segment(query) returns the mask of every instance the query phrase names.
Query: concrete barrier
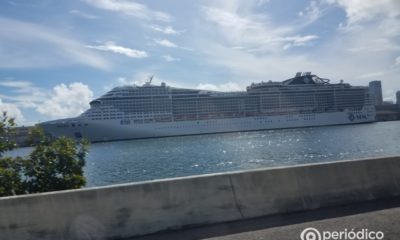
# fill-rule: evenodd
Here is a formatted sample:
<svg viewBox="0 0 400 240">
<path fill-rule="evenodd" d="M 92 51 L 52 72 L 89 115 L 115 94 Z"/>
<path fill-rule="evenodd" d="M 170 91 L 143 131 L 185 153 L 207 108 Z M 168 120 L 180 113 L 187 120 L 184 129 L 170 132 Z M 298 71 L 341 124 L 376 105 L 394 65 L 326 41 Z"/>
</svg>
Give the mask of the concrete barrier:
<svg viewBox="0 0 400 240">
<path fill-rule="evenodd" d="M 232 181 L 236 194 L 238 206 L 244 218 L 249 218 L 289 212 L 317 209 L 323 207 L 335 206 L 364 201 L 381 199 L 400 196 L 400 157 L 395 157 L 391 158 L 373 159 L 366 160 L 346 161 L 330 163 L 316 164 L 266 170 L 246 172 L 231 175 Z"/>
<path fill-rule="evenodd" d="M 118 239 L 166 230 L 198 225 L 202 225 L 304 210 L 400 196 L 400 156 L 390 158 L 372 159 L 316 164 L 209 175 L 110 186 L 97 188 L 30 195 L 15 197 L 0 198 L 0 239 Z"/>
</svg>

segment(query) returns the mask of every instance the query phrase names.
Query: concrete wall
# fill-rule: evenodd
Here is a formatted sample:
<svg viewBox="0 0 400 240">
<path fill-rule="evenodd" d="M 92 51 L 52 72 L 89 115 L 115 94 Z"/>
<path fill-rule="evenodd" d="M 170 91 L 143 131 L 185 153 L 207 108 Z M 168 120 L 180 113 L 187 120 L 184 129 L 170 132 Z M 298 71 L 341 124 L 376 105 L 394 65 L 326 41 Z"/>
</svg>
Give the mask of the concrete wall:
<svg viewBox="0 0 400 240">
<path fill-rule="evenodd" d="M 400 195 L 400 157 L 338 162 L 268 169 L 173 179 L 79 190 L 4 198 L 0 198 L 0 239 L 115 239 L 196 225 L 209 224 L 288 212 L 299 211 L 370 200 L 396 197 Z"/>
</svg>

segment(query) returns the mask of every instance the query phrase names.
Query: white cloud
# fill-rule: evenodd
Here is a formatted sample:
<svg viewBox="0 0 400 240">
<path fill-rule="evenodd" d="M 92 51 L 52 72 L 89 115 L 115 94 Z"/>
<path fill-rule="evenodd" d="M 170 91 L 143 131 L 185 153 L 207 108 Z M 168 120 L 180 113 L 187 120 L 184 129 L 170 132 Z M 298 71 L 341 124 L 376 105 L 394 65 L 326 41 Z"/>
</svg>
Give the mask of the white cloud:
<svg viewBox="0 0 400 240">
<path fill-rule="evenodd" d="M 235 79 L 240 80 L 251 78 L 254 81 L 263 81 L 271 79 L 276 80 L 283 80 L 282 78 L 286 76 L 289 77 L 297 71 L 304 71 L 308 69 L 316 69 L 315 65 L 305 56 L 300 55 L 298 56 L 280 56 L 276 55 L 260 56 L 248 51 L 240 51 L 229 48 L 222 44 L 210 41 L 202 42 L 207 49 L 203 51 L 204 57 L 208 59 L 208 63 L 214 65 L 226 68 L 228 73 L 232 74 Z"/>
<path fill-rule="evenodd" d="M 156 20 L 166 22 L 172 21 L 172 17 L 168 14 L 160 11 L 156 11 L 149 8 L 145 5 L 134 1 L 122 0 L 83 0 L 87 3 L 94 7 L 106 10 L 117 12 L 121 12 L 121 13 L 145 20 Z"/>
<path fill-rule="evenodd" d="M 133 58 L 143 58 L 148 57 L 148 56 L 147 52 L 139 50 L 129 48 L 121 46 L 119 46 L 112 42 L 107 42 L 103 45 L 93 46 L 86 46 L 89 48 L 95 49 L 103 51 L 108 51 L 120 54 Z"/>
<path fill-rule="evenodd" d="M 326 4 L 326 1 L 322 0 L 311 0 L 309 4 L 305 7 L 305 9 L 299 12 L 298 13 L 298 17 L 299 15 L 301 21 L 297 27 L 295 28 L 300 28 L 305 27 L 315 22 L 327 13 L 331 6 L 330 4 Z"/>
<path fill-rule="evenodd" d="M 311 40 L 318 39 L 319 37 L 315 35 L 306 35 L 308 36 L 303 36 L 289 37 L 285 39 L 289 41 L 291 42 L 289 42 L 282 47 L 286 50 L 293 46 L 305 46 L 309 45 Z"/>
<path fill-rule="evenodd" d="M 202 53 L 207 60 L 208 64 L 226 68 L 227 73 L 237 82 L 250 78 L 254 81 L 261 81 L 270 78 L 277 80 L 281 79 L 286 76 L 290 77 L 293 74 L 287 70 L 292 68 L 294 72 L 309 69 L 314 69 L 310 66 L 313 65 L 306 55 L 288 56 L 291 51 L 286 51 L 290 48 L 311 45 L 315 40 L 319 38 L 316 34 L 302 34 L 300 31 L 303 23 L 296 22 L 289 24 L 278 25 L 272 22 L 267 14 L 260 14 L 258 11 L 258 1 L 240 1 L 226 2 L 219 4 L 214 1 L 210 1 L 208 5 L 202 8 L 203 17 L 206 23 L 199 25 L 195 31 L 207 36 L 207 39 L 202 39 L 196 42 L 196 46 Z"/>
<path fill-rule="evenodd" d="M 2 112 L 7 112 L 7 115 L 10 117 L 14 118 L 17 124 L 19 125 L 24 124 L 26 120 L 21 111 L 16 104 L 10 103 L 4 103 L 0 97 L 0 114 L 4 113 Z"/>
<path fill-rule="evenodd" d="M 205 83 L 200 83 L 196 86 L 192 86 L 186 82 L 181 82 L 165 78 L 153 72 L 142 71 L 138 72 L 131 77 L 127 78 L 128 77 L 120 77 L 116 80 L 114 85 L 108 86 L 106 90 L 110 90 L 111 88 L 116 86 L 133 85 L 141 86 L 147 82 L 153 75 L 152 85 L 159 85 L 164 82 L 168 86 L 182 88 L 193 88 L 202 90 L 221 91 L 243 91 L 246 87 L 234 82 L 228 82 L 219 84 Z"/>
<path fill-rule="evenodd" d="M 171 80 L 171 79 L 160 76 L 162 75 L 156 72 L 158 71 L 140 71 L 132 75 L 134 76 L 125 77 L 125 76 L 117 78 L 113 84 L 109 86 L 106 86 L 105 90 L 108 90 L 116 86 L 131 85 L 136 85 L 141 86 L 147 82 L 149 81 L 150 77 L 154 76 L 153 77 L 152 84 L 157 85 L 161 85 L 164 81 L 168 86 L 185 88 L 189 87 L 184 83 L 181 82 L 176 79 Z"/>
<path fill-rule="evenodd" d="M 340 57 L 350 64 L 347 71 L 351 70 L 357 79 L 368 81 L 373 80 L 378 78 L 383 80 L 383 86 L 384 90 L 393 89 L 398 88 L 397 77 L 400 73 L 400 69 L 396 66 L 396 58 L 393 63 L 393 55 L 400 51 L 400 1 L 394 0 L 385 0 L 381 1 L 367 0 L 360 1 L 352 0 L 329 0 L 328 3 L 342 8 L 346 13 L 346 22 L 339 26 L 341 31 L 330 44 L 329 48 L 335 50 L 336 58 Z M 345 48 L 351 54 L 342 53 L 339 49 Z"/>
<path fill-rule="evenodd" d="M 137 73 L 131 77 L 118 77 L 116 80 L 105 86 L 102 88 L 106 91 L 110 91 L 113 88 L 119 86 L 131 86 L 135 85 L 140 86 L 144 84 L 149 81 L 149 79 L 153 76 L 152 84 L 157 83 L 155 84 L 159 84 L 161 83 L 158 77 L 154 77 L 154 73 L 142 71 Z"/>
<path fill-rule="evenodd" d="M 117 80 L 118 84 L 125 85 L 133 85 L 134 83 L 128 80 L 124 77 L 118 77 Z"/>
<path fill-rule="evenodd" d="M 260 7 L 270 2 L 270 0 L 258 0 L 257 2 L 257 6 Z"/>
<path fill-rule="evenodd" d="M 151 43 L 148 45 L 156 45 L 164 47 L 171 48 L 180 49 L 188 51 L 193 51 L 193 49 L 191 48 L 186 47 L 182 46 L 179 46 L 175 43 L 167 39 L 153 39 L 153 42 L 155 43 Z"/>
<path fill-rule="evenodd" d="M 155 77 L 154 74 L 153 74 L 149 72 L 137 72 L 133 77 L 129 78 L 123 77 L 119 77 L 117 80 L 117 84 L 120 85 L 135 85 L 140 86 L 148 82 L 149 82 L 150 78 L 154 78 L 152 80 L 152 84 L 161 84 L 162 80 L 158 77 Z"/>
<path fill-rule="evenodd" d="M 385 76 L 385 72 L 380 71 L 378 72 L 371 72 L 367 73 L 357 76 L 358 79 L 372 79 L 383 76 L 384 74 Z"/>
<path fill-rule="evenodd" d="M 89 103 L 93 97 L 93 93 L 86 84 L 78 82 L 67 84 L 61 84 L 57 85 L 50 90 L 44 89 L 36 86 L 30 82 L 26 81 L 14 81 L 8 80 L 0 82 L 0 86 L 10 88 L 10 95 L 0 95 L 3 100 L 7 100 L 7 109 L 11 109 L 18 119 L 23 119 L 20 121 L 26 125 L 36 124 L 33 122 L 27 122 L 19 113 L 26 109 L 30 109 L 42 115 L 47 119 L 51 119 L 76 116 L 84 112 L 89 107 Z"/>
<path fill-rule="evenodd" d="M 386 37 L 382 35 L 382 37 L 380 37 L 369 39 L 370 38 L 362 39 L 358 39 L 358 44 L 348 49 L 348 51 L 353 52 L 362 52 L 367 51 L 372 52 L 391 51 L 400 50 L 400 45 L 394 42 L 389 38 L 384 38 Z"/>
<path fill-rule="evenodd" d="M 326 0 L 324 1 L 330 4 L 335 4 L 343 8 L 346 12 L 347 18 L 350 25 L 374 19 L 377 17 L 390 17 L 388 18 L 396 17 L 400 15 L 400 1 L 396 0 L 383 0 L 379 1 L 373 0 Z"/>
<path fill-rule="evenodd" d="M 178 48 L 178 46 L 174 43 L 166 39 L 154 39 L 154 42 L 158 45 L 165 47 L 172 48 Z"/>
<path fill-rule="evenodd" d="M 242 15 L 236 12 L 237 10 L 233 11 L 222 8 L 210 7 L 204 7 L 202 8 L 205 20 L 217 25 L 220 33 L 219 37 L 221 37 L 233 47 L 238 46 L 246 46 L 246 50 L 255 51 L 280 52 L 286 45 L 295 46 L 303 46 L 307 42 L 313 41 L 319 37 L 315 35 L 307 35 L 303 36 L 299 34 L 294 34 L 296 27 L 294 26 L 275 26 L 269 22 L 269 20 L 256 14 L 250 14 Z"/>
<path fill-rule="evenodd" d="M 83 18 L 92 20 L 95 19 L 99 18 L 98 16 L 83 12 L 79 10 L 75 10 L 77 9 L 73 10 L 70 10 L 69 13 Z"/>
<path fill-rule="evenodd" d="M 175 30 L 172 26 L 169 26 L 163 27 L 155 25 L 150 25 L 152 26 L 149 26 L 152 30 L 163 33 L 169 35 L 177 35 L 182 33 L 185 31 L 179 31 Z"/>
<path fill-rule="evenodd" d="M 180 61 L 180 58 L 176 58 L 169 55 L 164 55 L 163 57 L 165 61 L 169 62 Z"/>
<path fill-rule="evenodd" d="M 308 43 L 313 40 L 318 39 L 319 37 L 315 35 L 306 35 L 302 36 L 299 35 L 291 37 L 286 37 L 281 40 L 286 41 L 293 43 L 292 44 L 295 46 L 302 46 Z"/>
<path fill-rule="evenodd" d="M 27 88 L 32 86 L 32 84 L 31 82 L 23 81 L 18 81 L 7 80 L 0 82 L 0 86 L 14 88 Z"/>
<path fill-rule="evenodd" d="M 367 85 L 369 81 L 378 78 L 384 82 L 383 89 L 399 89 L 398 76 L 400 72 L 399 63 L 395 64 L 400 48 L 400 22 L 399 7 L 400 1 L 373 1 L 381 7 L 377 9 L 360 7 L 360 11 L 355 15 L 349 14 L 340 20 L 338 15 L 335 21 L 342 21 L 344 27 L 338 29 L 331 17 L 327 22 L 323 15 L 332 13 L 333 7 L 339 7 L 348 12 L 344 7 L 344 1 L 329 0 L 315 1 L 310 1 L 297 20 L 289 19 L 271 18 L 267 7 L 260 13 L 256 0 L 242 1 L 221 1 L 205 1 L 207 5 L 203 6 L 201 11 L 204 22 L 199 23 L 194 30 L 200 36 L 207 36 L 207 38 L 198 38 L 195 42 L 196 49 L 207 61 L 206 66 L 223 68 L 223 76 L 234 82 L 241 83 L 247 79 L 255 82 L 270 80 L 279 81 L 292 77 L 296 71 L 312 71 L 322 77 L 331 78 L 333 83 L 343 79 L 353 85 Z M 350 0 L 353 4 L 368 5 L 371 0 L 356 1 Z M 315 45 L 301 51 L 294 47 Z M 312 28 L 316 23 L 324 28 Z M 384 9 L 393 8 L 386 15 Z M 316 29 L 320 31 L 313 33 L 311 29 Z M 336 2 L 342 2 L 343 6 Z M 333 23 L 332 28 L 328 25 Z"/>
<path fill-rule="evenodd" d="M 51 118 L 57 118 L 74 117 L 80 114 L 89 108 L 89 103 L 93 97 L 93 93 L 88 86 L 79 82 L 75 82 L 68 85 L 62 84 L 56 85 L 52 91 L 49 95 L 48 99 L 39 104 L 37 108 L 37 111 L 42 114 Z"/>
<path fill-rule="evenodd" d="M 218 87 L 214 84 L 206 83 L 201 83 L 195 88 L 202 90 L 218 91 L 220 91 Z"/>
<path fill-rule="evenodd" d="M 0 82 L 0 86 L 10 88 L 10 95 L 0 95 L 4 99 L 11 101 L 20 108 L 36 108 L 36 103 L 46 100 L 46 95 L 44 90 L 35 86 L 31 82 L 25 81 L 5 80 Z"/>
<path fill-rule="evenodd" d="M 106 70 L 110 68 L 110 64 L 106 60 L 89 50 L 81 43 L 51 29 L 46 28 L 39 25 L 11 19 L 0 17 L 0 68 L 35 68 L 55 66 L 77 64 L 87 65 L 93 67 Z"/>
<path fill-rule="evenodd" d="M 400 56 L 398 56 L 395 60 L 395 65 L 400 65 Z"/>
<path fill-rule="evenodd" d="M 234 82 L 226 82 L 228 83 L 219 84 L 219 85 L 208 83 L 201 83 L 197 85 L 196 89 L 204 90 L 219 91 L 227 92 L 238 91 L 244 91 L 244 88 L 243 88 L 238 84 Z"/>
</svg>

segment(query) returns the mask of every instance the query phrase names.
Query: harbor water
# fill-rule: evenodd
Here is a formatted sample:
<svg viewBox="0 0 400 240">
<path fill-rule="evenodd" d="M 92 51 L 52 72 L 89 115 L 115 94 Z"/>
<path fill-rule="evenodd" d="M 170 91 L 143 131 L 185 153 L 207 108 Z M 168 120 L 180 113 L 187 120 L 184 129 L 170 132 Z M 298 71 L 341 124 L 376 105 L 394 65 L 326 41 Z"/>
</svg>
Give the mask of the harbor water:
<svg viewBox="0 0 400 240">
<path fill-rule="evenodd" d="M 253 169 L 301 164 L 386 156 L 400 155 L 400 121 L 365 124 L 273 130 L 202 135 L 147 139 L 115 142 L 95 143 L 91 145 L 85 168 L 85 173 L 88 187 L 148 180 L 241 170 Z M 31 148 L 21 148 L 13 151 L 9 155 L 27 155 Z"/>
</svg>

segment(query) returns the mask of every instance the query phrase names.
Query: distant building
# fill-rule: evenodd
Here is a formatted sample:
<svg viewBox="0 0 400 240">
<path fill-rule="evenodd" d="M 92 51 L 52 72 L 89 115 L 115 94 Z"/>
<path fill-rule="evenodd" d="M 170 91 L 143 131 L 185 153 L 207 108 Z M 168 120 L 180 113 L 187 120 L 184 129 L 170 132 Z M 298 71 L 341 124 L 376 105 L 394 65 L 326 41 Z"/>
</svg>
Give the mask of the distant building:
<svg viewBox="0 0 400 240">
<path fill-rule="evenodd" d="M 370 93 L 373 97 L 375 102 L 375 105 L 382 105 L 383 102 L 382 91 L 381 81 L 375 80 L 377 81 L 371 81 L 369 84 L 369 89 Z"/>
<path fill-rule="evenodd" d="M 400 91 L 397 91 L 396 94 L 396 104 L 400 106 Z"/>
</svg>

